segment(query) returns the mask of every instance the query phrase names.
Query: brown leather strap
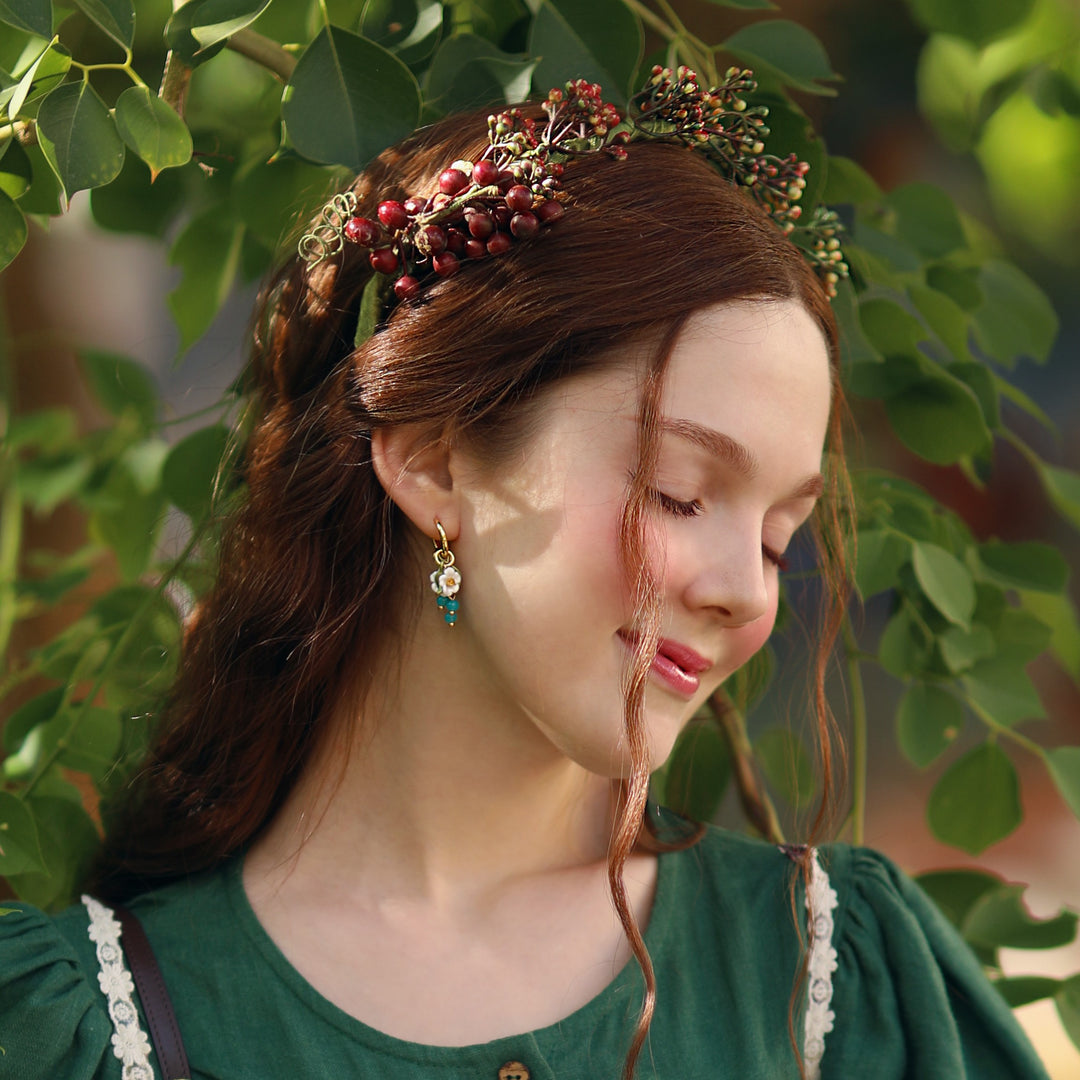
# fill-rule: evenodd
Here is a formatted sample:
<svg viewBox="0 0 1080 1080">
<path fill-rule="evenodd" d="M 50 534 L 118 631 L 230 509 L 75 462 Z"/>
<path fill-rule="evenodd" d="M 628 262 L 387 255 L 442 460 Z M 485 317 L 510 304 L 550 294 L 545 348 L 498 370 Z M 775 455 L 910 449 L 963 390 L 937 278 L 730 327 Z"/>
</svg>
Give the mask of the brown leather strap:
<svg viewBox="0 0 1080 1080">
<path fill-rule="evenodd" d="M 139 920 L 125 908 L 117 906 L 113 911 L 121 926 L 121 942 L 139 995 L 150 1032 L 150 1037 L 163 1073 L 163 1080 L 189 1080 L 191 1074 L 179 1029 L 165 984 L 149 941 Z"/>
</svg>

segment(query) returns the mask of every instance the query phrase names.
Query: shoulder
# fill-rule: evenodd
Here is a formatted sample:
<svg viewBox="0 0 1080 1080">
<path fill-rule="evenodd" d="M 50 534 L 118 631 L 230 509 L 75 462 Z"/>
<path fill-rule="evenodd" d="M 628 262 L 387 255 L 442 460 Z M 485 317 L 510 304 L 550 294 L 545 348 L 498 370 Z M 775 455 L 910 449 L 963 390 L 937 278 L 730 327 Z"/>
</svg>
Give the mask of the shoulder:
<svg viewBox="0 0 1080 1080">
<path fill-rule="evenodd" d="M 882 1066 L 882 1075 L 1009 1080 L 1046 1080 L 1045 1070 L 1004 1000 L 986 977 L 977 958 L 930 898 L 887 857 L 873 850 L 837 844 L 824 847 L 819 854 L 837 898 L 833 939 L 836 967 L 833 982 L 835 1033 L 830 1037 L 823 1076 L 847 1076 L 872 1051 Z"/>
<path fill-rule="evenodd" d="M 96 947 L 89 937 L 89 918 L 86 908 L 78 904 L 54 918 L 21 903 L 10 903 L 0 918 L 0 1045 L 4 1050 L 4 1062 L 22 1080 L 50 1080 L 62 1076 L 103 1078 L 110 1075 L 112 1060 L 110 1041 L 112 1026 L 97 978 Z"/>
</svg>

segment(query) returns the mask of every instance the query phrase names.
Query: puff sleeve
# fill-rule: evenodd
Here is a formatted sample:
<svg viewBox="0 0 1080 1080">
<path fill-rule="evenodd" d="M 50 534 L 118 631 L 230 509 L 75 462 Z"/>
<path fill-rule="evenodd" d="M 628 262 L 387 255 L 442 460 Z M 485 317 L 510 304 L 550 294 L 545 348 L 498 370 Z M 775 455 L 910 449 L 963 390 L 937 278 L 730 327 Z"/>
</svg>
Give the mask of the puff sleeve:
<svg viewBox="0 0 1080 1080">
<path fill-rule="evenodd" d="M 111 1051 L 111 1025 L 104 998 L 96 983 L 95 968 L 87 966 L 87 957 L 76 944 L 79 921 L 85 939 L 87 919 L 77 908 L 55 920 L 28 905 L 7 903 L 0 925 L 0 1076 L 14 1080 L 112 1080 L 119 1075 L 119 1063 Z"/>
<path fill-rule="evenodd" d="M 930 899 L 889 860 L 874 851 L 837 847 L 822 852 L 839 899 L 834 936 L 838 964 L 833 983 L 834 1030 L 829 1036 L 822 1066 L 822 1080 L 850 1080 L 851 1076 L 911 1080 L 1048 1080 L 1047 1073 L 1005 1002 L 986 978 L 977 959 Z"/>
</svg>

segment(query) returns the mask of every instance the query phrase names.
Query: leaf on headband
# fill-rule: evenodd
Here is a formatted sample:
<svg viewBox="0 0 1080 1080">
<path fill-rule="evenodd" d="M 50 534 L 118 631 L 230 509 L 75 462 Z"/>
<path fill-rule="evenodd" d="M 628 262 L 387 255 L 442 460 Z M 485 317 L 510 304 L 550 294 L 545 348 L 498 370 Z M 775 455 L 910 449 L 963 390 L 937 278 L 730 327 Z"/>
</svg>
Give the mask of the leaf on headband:
<svg viewBox="0 0 1080 1080">
<path fill-rule="evenodd" d="M 365 343 L 374 333 L 379 321 L 382 310 L 383 299 L 382 290 L 383 281 L 379 274 L 373 274 L 364 289 L 361 300 L 357 325 L 353 344 L 355 350 Z"/>
</svg>

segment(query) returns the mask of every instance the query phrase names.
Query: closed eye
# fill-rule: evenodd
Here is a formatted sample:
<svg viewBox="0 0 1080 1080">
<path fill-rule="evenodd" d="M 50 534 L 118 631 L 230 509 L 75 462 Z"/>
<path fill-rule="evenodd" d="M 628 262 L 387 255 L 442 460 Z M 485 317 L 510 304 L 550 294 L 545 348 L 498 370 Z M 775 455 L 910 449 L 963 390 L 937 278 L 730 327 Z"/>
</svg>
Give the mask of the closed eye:
<svg viewBox="0 0 1080 1080">
<path fill-rule="evenodd" d="M 649 496 L 655 504 L 661 508 L 664 512 L 679 518 L 687 518 L 696 516 L 703 512 L 704 506 L 698 499 L 687 501 L 679 500 L 656 489 L 650 489 Z"/>
<path fill-rule="evenodd" d="M 764 545 L 762 545 L 762 552 L 766 559 L 777 567 L 779 571 L 784 572 L 790 568 L 789 560 L 781 553 L 775 551 Z"/>
</svg>

